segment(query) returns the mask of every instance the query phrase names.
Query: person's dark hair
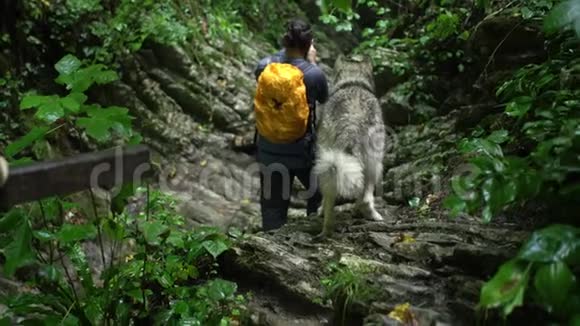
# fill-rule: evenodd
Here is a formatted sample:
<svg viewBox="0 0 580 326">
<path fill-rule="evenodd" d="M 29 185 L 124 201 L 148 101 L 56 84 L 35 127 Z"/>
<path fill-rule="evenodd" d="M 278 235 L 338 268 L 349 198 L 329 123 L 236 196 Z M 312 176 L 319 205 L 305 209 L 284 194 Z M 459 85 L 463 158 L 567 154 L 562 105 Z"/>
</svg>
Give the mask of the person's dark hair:
<svg viewBox="0 0 580 326">
<path fill-rule="evenodd" d="M 286 48 L 293 48 L 297 49 L 306 50 L 310 47 L 313 37 L 310 25 L 304 21 L 299 19 L 293 19 L 288 22 L 286 32 L 282 39 L 282 45 Z"/>
</svg>

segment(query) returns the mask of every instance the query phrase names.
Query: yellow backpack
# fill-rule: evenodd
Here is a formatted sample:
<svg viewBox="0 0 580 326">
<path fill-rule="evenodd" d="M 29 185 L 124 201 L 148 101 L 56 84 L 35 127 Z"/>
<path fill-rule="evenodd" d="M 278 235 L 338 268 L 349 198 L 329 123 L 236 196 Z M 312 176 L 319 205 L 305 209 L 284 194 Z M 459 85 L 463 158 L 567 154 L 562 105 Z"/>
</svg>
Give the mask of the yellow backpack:
<svg viewBox="0 0 580 326">
<path fill-rule="evenodd" d="M 258 79 L 257 88 L 254 99 L 254 108 L 257 130 L 260 136 L 273 143 L 291 143 L 296 141 L 303 137 L 307 131 L 310 111 L 306 95 L 306 87 L 303 81 L 303 72 L 296 66 L 286 63 L 272 62 L 266 66 Z"/>
</svg>

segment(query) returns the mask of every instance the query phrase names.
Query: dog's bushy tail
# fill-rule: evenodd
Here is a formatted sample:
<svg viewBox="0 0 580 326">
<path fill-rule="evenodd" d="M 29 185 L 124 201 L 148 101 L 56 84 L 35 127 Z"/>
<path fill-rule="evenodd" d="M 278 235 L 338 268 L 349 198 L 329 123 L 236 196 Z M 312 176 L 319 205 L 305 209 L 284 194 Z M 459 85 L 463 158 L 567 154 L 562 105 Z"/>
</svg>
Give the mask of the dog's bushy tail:
<svg viewBox="0 0 580 326">
<path fill-rule="evenodd" d="M 349 198 L 361 191 L 364 183 L 363 167 L 361 163 L 356 157 L 337 150 L 325 149 L 321 148 L 315 165 L 313 170 L 314 174 L 318 177 L 320 190 L 324 193 L 329 194 L 334 194 L 335 196 Z"/>
</svg>

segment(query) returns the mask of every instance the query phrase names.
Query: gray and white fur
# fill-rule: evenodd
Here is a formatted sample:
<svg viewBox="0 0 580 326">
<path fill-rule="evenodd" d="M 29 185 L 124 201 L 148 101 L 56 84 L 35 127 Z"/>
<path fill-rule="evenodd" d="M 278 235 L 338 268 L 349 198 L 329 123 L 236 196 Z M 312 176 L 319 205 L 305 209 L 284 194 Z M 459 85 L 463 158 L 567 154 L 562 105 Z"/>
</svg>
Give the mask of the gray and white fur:
<svg viewBox="0 0 580 326">
<path fill-rule="evenodd" d="M 331 94 L 328 100 L 320 109 L 317 133 L 317 156 L 313 171 L 318 180 L 323 199 L 322 212 L 324 216 L 322 231 L 318 237 L 327 237 L 333 233 L 335 216 L 334 207 L 337 199 L 356 199 L 356 208 L 363 217 L 373 220 L 383 220 L 381 215 L 374 207 L 374 190 L 379 185 L 382 178 L 385 143 L 385 127 L 379 101 L 376 97 L 372 65 L 367 58 L 359 57 L 347 58 L 341 55 L 335 63 Z"/>
</svg>

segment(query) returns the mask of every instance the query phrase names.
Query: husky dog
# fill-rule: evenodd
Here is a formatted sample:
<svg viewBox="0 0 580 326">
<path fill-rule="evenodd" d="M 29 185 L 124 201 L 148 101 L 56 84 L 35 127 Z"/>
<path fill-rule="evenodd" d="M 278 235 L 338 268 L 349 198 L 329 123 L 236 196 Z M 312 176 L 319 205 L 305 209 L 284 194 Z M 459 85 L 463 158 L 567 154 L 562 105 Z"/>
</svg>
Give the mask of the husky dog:
<svg viewBox="0 0 580 326">
<path fill-rule="evenodd" d="M 382 178 L 385 141 L 385 127 L 379 100 L 376 98 L 372 64 L 368 58 L 357 56 L 348 57 L 341 56 L 335 62 L 332 90 L 328 102 L 321 107 L 317 134 L 317 155 L 313 173 L 318 179 L 320 191 L 323 197 L 322 213 L 324 217 L 322 231 L 316 238 L 324 238 L 332 234 L 334 227 L 334 207 L 337 199 L 345 199 L 356 200 L 356 209 L 365 218 L 375 220 L 384 220 L 374 207 L 374 191 Z"/>
</svg>

